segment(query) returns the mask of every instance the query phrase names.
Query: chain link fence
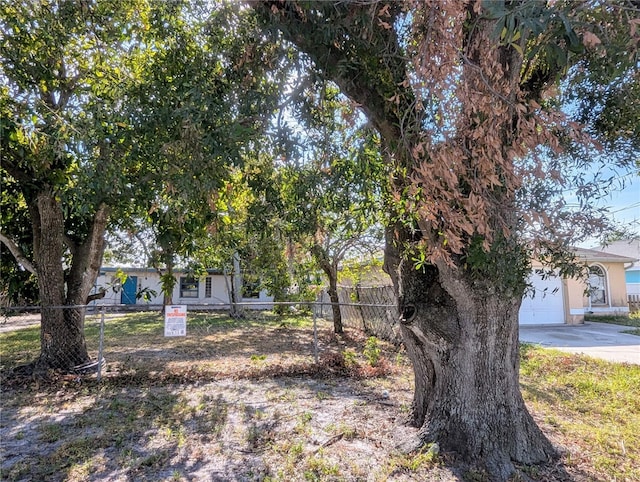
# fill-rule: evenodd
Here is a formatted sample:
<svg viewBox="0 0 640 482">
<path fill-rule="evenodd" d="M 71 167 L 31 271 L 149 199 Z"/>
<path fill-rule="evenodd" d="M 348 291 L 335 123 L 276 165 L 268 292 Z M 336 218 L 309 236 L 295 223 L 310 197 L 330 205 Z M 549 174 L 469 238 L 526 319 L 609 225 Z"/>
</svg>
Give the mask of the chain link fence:
<svg viewBox="0 0 640 482">
<path fill-rule="evenodd" d="M 0 334 L 2 341 L 0 348 L 0 365 L 4 372 L 7 367 L 27 367 L 31 365 L 63 370 L 83 374 L 89 372 L 97 372 L 99 356 L 102 340 L 100 332 L 100 318 L 89 306 L 83 306 L 15 307 L 0 307 Z"/>
<path fill-rule="evenodd" d="M 368 335 L 383 339 L 397 345 L 401 343 L 398 327 L 399 314 L 392 286 L 365 287 L 357 286 L 344 286 L 338 288 L 338 295 L 343 326 L 360 330 Z M 321 303 L 322 316 L 331 320 L 333 316 L 328 294 L 323 291 L 319 299 Z"/>
<path fill-rule="evenodd" d="M 78 375 L 95 373 L 98 379 L 115 374 L 132 377 L 140 375 L 159 378 L 197 372 L 212 376 L 229 374 L 259 374 L 280 367 L 291 372 L 305 372 L 319 366 L 319 361 L 336 355 L 342 348 L 333 331 L 330 304 L 321 299 L 315 302 L 275 303 L 251 303 L 187 306 L 184 319 L 181 311 L 185 305 L 170 306 L 171 312 L 163 313 L 163 307 L 155 305 L 126 305 L 55 307 L 18 307 L 0 308 L 0 372 L 4 375 L 17 368 L 35 364 Z M 340 305 L 346 326 L 384 339 L 393 334 L 393 326 L 384 327 L 384 323 L 395 324 L 394 305 L 352 302 L 352 295 L 345 291 L 342 295 L 346 301 Z M 355 295 L 371 301 L 383 301 L 373 295 L 368 298 L 362 292 Z"/>
</svg>

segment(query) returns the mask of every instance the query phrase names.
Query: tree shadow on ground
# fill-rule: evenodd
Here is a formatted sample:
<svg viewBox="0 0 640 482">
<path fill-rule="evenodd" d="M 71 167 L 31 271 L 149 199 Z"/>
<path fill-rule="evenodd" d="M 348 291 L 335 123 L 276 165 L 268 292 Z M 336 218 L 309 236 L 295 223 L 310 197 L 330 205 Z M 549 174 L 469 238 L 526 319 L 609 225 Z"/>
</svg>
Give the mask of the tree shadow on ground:
<svg viewBox="0 0 640 482">
<path fill-rule="evenodd" d="M 334 457 L 333 445 L 322 447 L 337 434 L 326 433 L 326 425 L 349 425 L 353 419 L 367 428 L 354 427 L 352 438 L 345 437 L 346 429 L 342 429 L 342 439 L 334 444 L 357 455 L 358 444 L 384 444 L 384 460 L 398 458 L 389 433 L 374 433 L 376 425 L 385 421 L 400 433 L 411 434 L 412 429 L 403 425 L 411 399 L 410 387 L 398 386 L 395 379 L 386 377 L 389 372 L 369 368 L 361 355 L 366 335 L 348 331 L 345 336 L 335 336 L 328 325 L 318 330 L 320 363 L 313 361 L 313 331 L 309 328 L 228 326 L 213 340 L 204 336 L 135 345 L 108 346 L 105 350 L 112 367 L 99 384 L 91 378 L 63 377 L 54 380 L 49 391 L 44 384 L 24 391 L 22 407 L 12 403 L 5 419 L 5 452 L 1 470 L 16 479 L 68 480 L 90 467 L 94 480 L 124 476 L 142 480 L 155 480 L 185 477 L 191 480 L 255 480 L 274 475 L 278 457 L 288 462 L 292 449 L 273 452 L 272 447 L 283 447 L 289 439 L 303 439 L 296 404 L 306 404 L 312 418 L 334 417 L 315 429 L 320 434 L 296 463 L 310 460 L 319 449 Z M 519 468 L 521 480 L 593 480 L 593 475 L 574 465 L 565 457 L 549 465 Z M 479 467 L 471 467 L 457 460 L 454 454 L 442 453 L 439 468 L 431 468 L 417 477 L 439 470 L 444 480 L 489 480 Z M 191 401 L 202 386 L 215 385 L 215 379 L 225 384 L 224 396 L 213 392 Z M 36 417 L 25 407 L 36 406 L 39 398 L 48 409 Z M 64 410 L 78 394 L 88 401 L 75 410 Z M 360 356 L 355 365 L 349 366 L 344 354 L 348 349 Z M 25 453 L 24 438 L 34 441 L 34 450 Z M 394 358 L 394 348 L 385 346 L 386 359 Z M 267 407 L 280 404 L 285 407 L 277 413 Z M 261 390 L 262 398 L 256 402 L 256 392 Z M 401 468 L 393 477 L 406 475 Z M 304 471 L 294 473 L 304 479 Z M 242 432 L 235 438 L 229 432 Z"/>
<path fill-rule="evenodd" d="M 127 478 L 134 480 L 259 480 L 277 476 L 280 464 L 294 464 L 286 474 L 301 478 L 317 475 L 319 460 L 340 460 L 340 470 L 348 471 L 353 457 L 361 464 L 366 452 L 378 450 L 379 454 L 371 455 L 372 463 L 383 464 L 388 460 L 400 460 L 388 430 L 411 434 L 414 429 L 402 425 L 410 393 L 385 385 L 385 378 L 364 379 L 326 373 L 313 375 L 265 377 L 259 380 L 245 379 L 199 380 L 182 383 L 159 377 L 127 383 L 117 377 L 99 384 L 88 380 L 53 386 L 48 390 L 16 390 L 4 414 L 2 435 L 4 450 L 2 470 L 10 479 L 57 480 L 82 479 L 83 471 L 90 471 L 92 480 Z M 481 468 L 468 466 L 449 453 L 441 453 L 438 465 L 419 467 L 412 473 L 404 465 L 389 472 L 390 478 L 421 480 L 487 480 Z M 575 467 L 566 467 L 563 459 L 547 466 L 521 467 L 520 480 L 570 481 L 592 480 L 593 476 Z M 304 444 L 297 455 L 292 455 L 296 443 Z M 26 438 L 30 444 L 20 444 Z"/>
</svg>

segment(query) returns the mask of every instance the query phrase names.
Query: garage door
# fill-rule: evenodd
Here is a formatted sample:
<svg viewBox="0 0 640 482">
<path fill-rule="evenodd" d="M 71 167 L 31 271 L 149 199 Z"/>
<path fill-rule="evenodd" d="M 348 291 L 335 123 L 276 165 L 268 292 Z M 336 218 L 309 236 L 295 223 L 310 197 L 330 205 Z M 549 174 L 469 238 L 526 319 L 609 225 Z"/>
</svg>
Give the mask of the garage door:
<svg viewBox="0 0 640 482">
<path fill-rule="evenodd" d="M 533 271 L 529 278 L 529 282 L 532 287 L 527 293 L 523 299 L 519 314 L 519 322 L 521 325 L 534 324 L 553 324 L 564 323 L 564 308 L 562 284 L 561 278 L 557 277 L 545 277 Z"/>
</svg>

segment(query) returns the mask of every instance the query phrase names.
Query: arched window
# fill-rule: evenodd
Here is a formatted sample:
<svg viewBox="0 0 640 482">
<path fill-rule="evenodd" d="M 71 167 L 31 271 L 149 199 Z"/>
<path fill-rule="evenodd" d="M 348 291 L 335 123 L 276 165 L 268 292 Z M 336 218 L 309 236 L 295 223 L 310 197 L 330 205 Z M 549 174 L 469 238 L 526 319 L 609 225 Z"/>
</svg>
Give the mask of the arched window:
<svg viewBox="0 0 640 482">
<path fill-rule="evenodd" d="M 602 267 L 595 265 L 589 268 L 589 287 L 590 301 L 591 305 L 607 305 L 607 296 L 606 273 Z"/>
</svg>

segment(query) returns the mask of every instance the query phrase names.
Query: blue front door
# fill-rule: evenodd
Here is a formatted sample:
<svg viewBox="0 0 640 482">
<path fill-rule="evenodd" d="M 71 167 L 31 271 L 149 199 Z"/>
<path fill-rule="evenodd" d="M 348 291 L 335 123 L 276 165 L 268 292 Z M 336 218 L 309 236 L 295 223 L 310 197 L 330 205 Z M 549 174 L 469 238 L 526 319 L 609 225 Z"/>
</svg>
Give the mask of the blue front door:
<svg viewBox="0 0 640 482">
<path fill-rule="evenodd" d="M 127 276 L 125 283 L 122 285 L 121 298 L 121 304 L 136 304 L 137 282 L 137 276 Z"/>
</svg>

